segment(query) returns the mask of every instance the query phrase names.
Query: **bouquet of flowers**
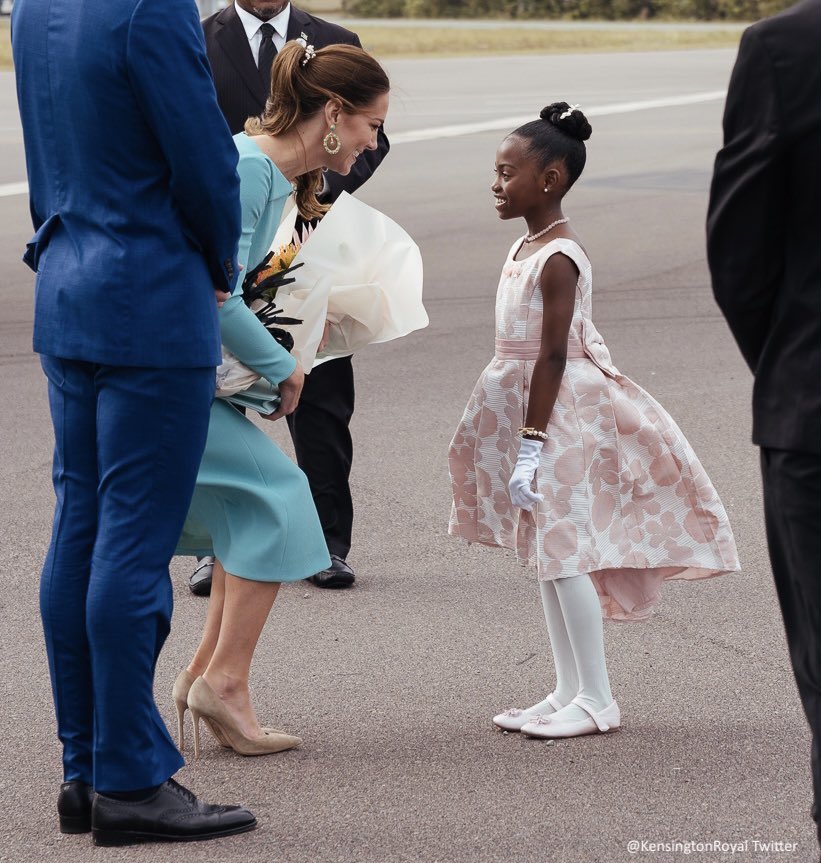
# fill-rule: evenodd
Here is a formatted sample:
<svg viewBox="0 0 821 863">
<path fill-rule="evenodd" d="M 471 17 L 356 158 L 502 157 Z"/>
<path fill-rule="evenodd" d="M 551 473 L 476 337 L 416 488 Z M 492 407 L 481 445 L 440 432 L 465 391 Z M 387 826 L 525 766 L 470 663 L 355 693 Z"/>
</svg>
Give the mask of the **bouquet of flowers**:
<svg viewBox="0 0 821 863">
<path fill-rule="evenodd" d="M 299 244 L 290 243 L 268 253 L 261 263 L 247 273 L 243 281 L 242 292 L 243 300 L 278 343 L 290 352 L 294 345 L 293 335 L 281 326 L 294 326 L 303 323 L 302 319 L 282 315 L 282 309 L 277 308 L 276 301 L 278 290 L 296 281 L 290 274 L 303 265 L 292 263 L 299 250 Z M 263 413 L 270 413 L 275 410 L 278 399 L 277 391 L 256 372 L 246 366 L 224 347 L 223 358 L 216 374 L 217 396 L 247 407 L 251 407 Z"/>
<path fill-rule="evenodd" d="M 277 299 L 285 313 L 304 322 L 292 333 L 295 343 L 291 351 L 308 373 L 317 364 L 334 357 L 350 355 L 368 345 L 387 342 L 427 326 L 428 318 L 422 301 L 423 267 L 418 246 L 402 228 L 385 215 L 344 191 L 297 252 L 292 269 L 304 265 L 295 278 L 282 285 Z M 274 243 L 282 242 L 293 225 L 284 219 Z"/>
</svg>

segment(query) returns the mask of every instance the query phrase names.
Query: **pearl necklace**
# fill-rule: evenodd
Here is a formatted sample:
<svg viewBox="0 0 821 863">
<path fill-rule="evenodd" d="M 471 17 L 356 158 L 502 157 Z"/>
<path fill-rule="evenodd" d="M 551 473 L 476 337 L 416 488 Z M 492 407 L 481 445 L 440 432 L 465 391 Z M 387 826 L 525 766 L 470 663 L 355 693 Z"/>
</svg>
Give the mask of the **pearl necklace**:
<svg viewBox="0 0 821 863">
<path fill-rule="evenodd" d="M 529 234 L 524 237 L 524 243 L 529 243 L 534 241 L 547 233 L 553 228 L 561 224 L 569 222 L 569 218 L 562 218 L 553 222 L 543 229 L 534 234 Z"/>
</svg>

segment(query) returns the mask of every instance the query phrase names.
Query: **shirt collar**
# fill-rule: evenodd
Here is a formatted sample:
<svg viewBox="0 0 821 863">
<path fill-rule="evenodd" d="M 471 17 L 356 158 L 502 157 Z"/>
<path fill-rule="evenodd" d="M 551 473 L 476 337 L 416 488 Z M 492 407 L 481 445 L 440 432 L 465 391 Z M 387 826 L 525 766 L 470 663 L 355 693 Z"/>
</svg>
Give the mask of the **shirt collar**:
<svg viewBox="0 0 821 863">
<path fill-rule="evenodd" d="M 243 25 L 247 37 L 250 42 L 258 32 L 263 23 L 270 23 L 274 28 L 283 38 L 287 38 L 287 31 L 289 23 L 291 7 L 290 3 L 286 4 L 285 8 L 276 16 L 264 22 L 235 3 L 235 10 Z"/>
</svg>

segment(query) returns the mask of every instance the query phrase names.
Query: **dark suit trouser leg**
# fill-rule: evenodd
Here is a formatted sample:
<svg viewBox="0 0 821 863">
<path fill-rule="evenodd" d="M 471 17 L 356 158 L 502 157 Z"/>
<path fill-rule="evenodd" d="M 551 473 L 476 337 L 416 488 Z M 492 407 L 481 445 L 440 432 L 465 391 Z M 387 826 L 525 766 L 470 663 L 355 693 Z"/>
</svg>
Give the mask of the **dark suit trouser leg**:
<svg viewBox="0 0 821 863">
<path fill-rule="evenodd" d="M 821 820 L 821 763 L 818 758 L 821 741 L 821 455 L 797 452 L 762 449 L 761 453 L 767 535 L 772 567 L 783 618 L 791 660 L 801 699 L 812 733 L 812 770 L 814 789 L 813 817 L 818 825 Z"/>
<path fill-rule="evenodd" d="M 329 361 L 313 369 L 306 379 L 299 405 L 288 421 L 299 466 L 306 473 L 329 551 L 345 560 L 350 550 L 353 519 L 353 506 L 349 483 L 353 452 L 349 424 L 353 414 L 355 397 L 352 358 L 346 357 Z"/>
<path fill-rule="evenodd" d="M 213 369 L 160 370 L 103 366 L 45 356 L 40 359 L 49 380 L 49 398 L 55 434 L 54 479 L 56 506 L 51 543 L 42 573 L 40 600 L 60 740 L 63 744 L 65 778 L 85 781 L 100 791 L 127 791 L 160 784 L 180 768 L 182 760 L 160 716 L 153 698 L 153 677 L 157 658 L 170 628 L 172 593 L 168 567 L 186 516 L 206 438 L 214 377 Z"/>
</svg>

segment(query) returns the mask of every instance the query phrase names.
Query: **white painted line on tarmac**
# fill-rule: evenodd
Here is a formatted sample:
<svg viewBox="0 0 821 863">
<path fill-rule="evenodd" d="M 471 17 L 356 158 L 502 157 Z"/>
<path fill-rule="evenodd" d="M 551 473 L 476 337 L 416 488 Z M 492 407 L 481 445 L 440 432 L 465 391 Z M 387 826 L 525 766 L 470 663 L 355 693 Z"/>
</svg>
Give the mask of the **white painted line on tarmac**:
<svg viewBox="0 0 821 863">
<path fill-rule="evenodd" d="M 404 144 L 470 135 L 484 132 L 510 130 L 534 119 L 532 115 L 493 119 L 489 121 L 442 126 L 391 134 L 390 139 L 391 145 Z M 726 90 L 717 90 L 674 97 L 611 104 L 582 109 L 588 117 L 604 116 L 705 103 L 725 99 Z M 28 194 L 28 185 L 24 182 L 0 184 L 0 198 Z"/>
<path fill-rule="evenodd" d="M 481 122 L 443 126 L 390 134 L 389 138 L 392 145 L 435 140 L 468 135 L 491 131 L 500 131 L 511 130 L 534 119 L 534 115 L 520 116 L 522 115 Z M 619 103 L 582 109 L 587 117 L 605 116 L 647 110 L 691 105 L 721 100 L 726 97 L 726 90 L 718 90 L 672 97 L 649 100 Z"/>
<path fill-rule="evenodd" d="M 17 182 L 19 183 L 0 184 L 0 197 L 8 197 L 18 195 L 23 195 L 28 194 L 28 184 L 25 182 Z"/>
</svg>

